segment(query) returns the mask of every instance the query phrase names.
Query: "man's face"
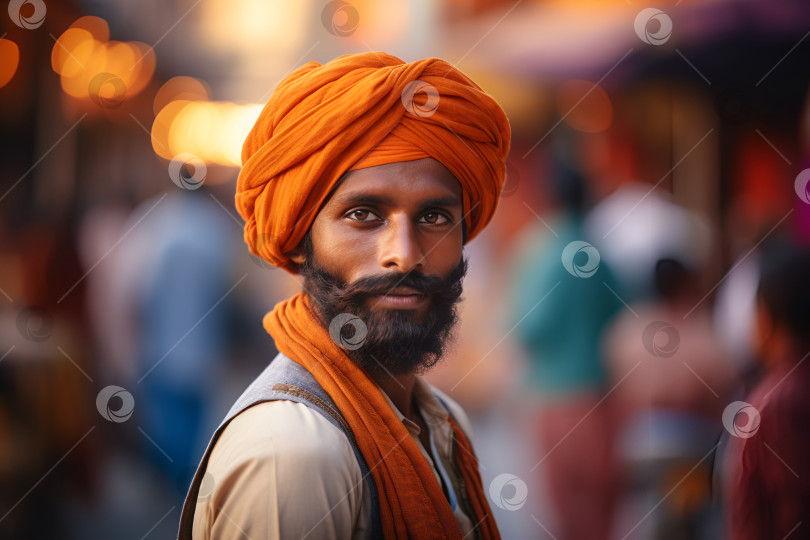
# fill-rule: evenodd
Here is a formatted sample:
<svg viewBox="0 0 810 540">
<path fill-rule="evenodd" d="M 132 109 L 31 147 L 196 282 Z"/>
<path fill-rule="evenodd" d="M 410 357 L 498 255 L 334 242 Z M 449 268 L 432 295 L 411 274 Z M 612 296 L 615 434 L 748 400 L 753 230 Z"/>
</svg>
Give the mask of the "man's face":
<svg viewBox="0 0 810 540">
<path fill-rule="evenodd" d="M 348 353 L 351 358 L 371 372 L 383 367 L 392 374 L 420 371 L 436 362 L 443 352 L 457 318 L 456 309 L 466 265 L 462 258 L 462 196 L 460 184 L 445 166 L 433 159 L 425 159 L 382 165 L 350 172 L 337 187 L 319 212 L 301 251 L 293 256 L 305 278 L 305 287 L 325 326 L 339 313 L 351 313 L 366 322 L 367 334 L 362 346 Z"/>
</svg>

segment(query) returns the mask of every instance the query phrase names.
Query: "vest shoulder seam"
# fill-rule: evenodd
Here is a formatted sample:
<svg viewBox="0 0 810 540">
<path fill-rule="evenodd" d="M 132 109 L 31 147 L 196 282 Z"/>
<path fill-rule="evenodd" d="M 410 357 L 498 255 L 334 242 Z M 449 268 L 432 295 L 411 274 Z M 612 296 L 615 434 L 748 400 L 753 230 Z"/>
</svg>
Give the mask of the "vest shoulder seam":
<svg viewBox="0 0 810 540">
<path fill-rule="evenodd" d="M 351 433 L 351 429 L 342 416 L 336 411 L 325 401 L 316 395 L 301 387 L 284 383 L 277 383 L 273 385 L 272 390 L 281 393 L 300 398 L 308 401 L 321 409 L 332 417 L 347 433 Z"/>
</svg>

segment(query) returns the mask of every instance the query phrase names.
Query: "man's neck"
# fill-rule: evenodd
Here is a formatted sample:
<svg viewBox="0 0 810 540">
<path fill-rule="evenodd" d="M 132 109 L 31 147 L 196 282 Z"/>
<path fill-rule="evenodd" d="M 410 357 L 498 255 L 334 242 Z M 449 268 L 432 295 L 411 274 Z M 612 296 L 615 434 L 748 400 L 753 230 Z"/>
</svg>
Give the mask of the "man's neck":
<svg viewBox="0 0 810 540">
<path fill-rule="evenodd" d="M 415 381 L 415 374 L 408 374 L 392 376 L 388 373 L 384 372 L 382 373 L 373 375 L 374 380 L 382 389 L 401 413 L 407 418 L 413 420 L 415 412 L 413 409 L 413 388 Z"/>
<path fill-rule="evenodd" d="M 412 374 L 401 375 L 395 377 L 383 372 L 383 374 L 373 377 L 377 383 L 388 396 L 396 407 L 406 418 L 418 425 L 420 429 L 419 438 L 423 447 L 428 453 L 432 453 L 431 448 L 429 429 L 425 421 L 414 403 L 413 396 L 413 390 L 416 376 Z"/>
</svg>

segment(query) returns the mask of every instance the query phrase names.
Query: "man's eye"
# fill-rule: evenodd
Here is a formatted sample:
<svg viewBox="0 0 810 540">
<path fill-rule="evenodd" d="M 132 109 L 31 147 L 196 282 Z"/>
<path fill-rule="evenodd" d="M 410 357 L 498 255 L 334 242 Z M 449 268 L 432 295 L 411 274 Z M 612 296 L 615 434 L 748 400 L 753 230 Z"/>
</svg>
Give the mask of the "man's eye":
<svg viewBox="0 0 810 540">
<path fill-rule="evenodd" d="M 443 214 L 438 212 L 429 212 L 423 215 L 424 221 L 431 224 L 443 224 L 449 221 L 447 217 Z"/>
<path fill-rule="evenodd" d="M 362 209 L 358 209 L 351 212 L 348 216 L 351 219 L 358 221 L 370 221 L 378 217 L 373 213 L 371 211 Z"/>
</svg>

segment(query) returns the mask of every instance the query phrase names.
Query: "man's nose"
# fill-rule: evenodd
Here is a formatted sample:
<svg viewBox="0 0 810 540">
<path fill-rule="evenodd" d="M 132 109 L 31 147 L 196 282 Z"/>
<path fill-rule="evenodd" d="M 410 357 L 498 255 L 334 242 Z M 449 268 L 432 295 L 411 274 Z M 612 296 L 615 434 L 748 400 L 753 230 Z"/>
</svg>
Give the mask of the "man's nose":
<svg viewBox="0 0 810 540">
<path fill-rule="evenodd" d="M 398 271 L 404 273 L 414 270 L 421 271 L 424 255 L 417 233 L 417 224 L 412 221 L 409 216 L 402 214 L 395 214 L 389 218 L 389 222 L 385 232 L 381 236 L 379 249 L 381 265 L 386 269 Z"/>
</svg>

